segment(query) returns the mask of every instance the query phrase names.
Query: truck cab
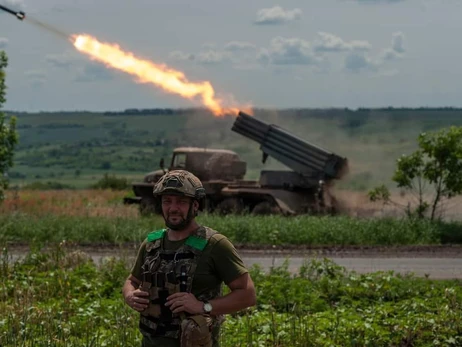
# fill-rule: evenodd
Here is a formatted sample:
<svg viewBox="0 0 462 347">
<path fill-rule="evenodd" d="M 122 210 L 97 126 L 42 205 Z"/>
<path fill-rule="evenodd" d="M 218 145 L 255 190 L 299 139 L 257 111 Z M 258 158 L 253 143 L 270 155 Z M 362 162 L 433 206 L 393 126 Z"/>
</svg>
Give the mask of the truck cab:
<svg viewBox="0 0 462 347">
<path fill-rule="evenodd" d="M 166 172 L 179 169 L 191 172 L 201 180 L 208 194 L 217 194 L 226 183 L 243 179 L 246 173 L 246 162 L 242 161 L 237 153 L 233 151 L 224 149 L 214 149 L 195 147 L 179 147 L 174 149 L 168 167 L 164 168 L 164 158 L 161 159 L 159 164 L 160 168 L 145 175 L 142 182 L 136 182 L 132 184 L 132 187 L 135 197 L 124 197 L 124 204 L 140 204 L 140 213 L 144 214 L 153 212 L 154 199 L 152 195 L 153 187 L 155 184 Z"/>
</svg>

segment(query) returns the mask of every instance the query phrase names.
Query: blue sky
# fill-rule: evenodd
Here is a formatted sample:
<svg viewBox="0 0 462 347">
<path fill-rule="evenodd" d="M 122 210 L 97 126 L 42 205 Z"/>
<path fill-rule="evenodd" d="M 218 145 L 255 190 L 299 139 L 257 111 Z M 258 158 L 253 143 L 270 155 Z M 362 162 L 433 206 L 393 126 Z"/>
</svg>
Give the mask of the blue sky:
<svg viewBox="0 0 462 347">
<path fill-rule="evenodd" d="M 112 0 L 0 0 L 0 4 L 24 10 L 29 16 L 71 34 L 89 34 L 105 42 L 114 43 L 140 57 L 182 71 L 191 82 L 210 81 L 218 95 L 233 95 L 236 100 L 259 107 L 285 108 L 290 107 L 377 107 L 462 106 L 462 99 L 459 84 L 462 76 L 462 48 L 456 37 L 462 28 L 462 0 L 314 0 L 274 2 L 259 0 L 246 1 Z M 70 42 L 41 29 L 27 21 L 22 22 L 7 14 L 0 13 L 0 49 L 5 50 L 9 58 L 7 73 L 8 95 L 4 109 L 30 111 L 89 110 L 100 111 L 130 108 L 179 107 L 199 106 L 189 100 L 165 92 L 156 86 L 137 83 L 129 74 L 107 68 L 77 51 Z"/>
</svg>

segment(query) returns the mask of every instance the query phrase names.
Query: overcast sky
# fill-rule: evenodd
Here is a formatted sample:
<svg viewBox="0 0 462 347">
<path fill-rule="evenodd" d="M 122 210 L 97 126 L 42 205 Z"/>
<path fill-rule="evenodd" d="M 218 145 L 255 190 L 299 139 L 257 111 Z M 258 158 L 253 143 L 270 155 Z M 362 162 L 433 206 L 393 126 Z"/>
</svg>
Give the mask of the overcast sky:
<svg viewBox="0 0 462 347">
<path fill-rule="evenodd" d="M 218 95 L 233 95 L 236 100 L 259 107 L 377 107 L 462 106 L 462 45 L 458 37 L 462 27 L 462 0 L 286 0 L 282 2 L 263 1 L 183 0 L 0 0 L 0 4 L 24 10 L 31 17 L 71 34 L 86 33 L 106 42 L 119 44 L 121 48 L 138 56 L 183 72 L 191 82 L 210 81 Z M 22 22 L 5 13 L 0 13 L 0 50 L 5 50 L 9 58 L 7 73 L 8 95 L 4 109 L 29 111 L 52 110 L 118 110 L 128 108 L 189 107 L 198 105 L 177 95 L 167 93 L 153 85 L 138 83 L 132 76 L 92 61 L 69 42 L 26 21 Z"/>
</svg>

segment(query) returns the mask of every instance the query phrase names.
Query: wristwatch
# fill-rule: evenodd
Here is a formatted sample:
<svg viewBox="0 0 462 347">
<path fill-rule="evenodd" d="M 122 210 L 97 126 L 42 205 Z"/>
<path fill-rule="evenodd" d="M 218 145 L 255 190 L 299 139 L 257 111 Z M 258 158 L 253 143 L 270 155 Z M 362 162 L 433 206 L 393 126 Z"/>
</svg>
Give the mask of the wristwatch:
<svg viewBox="0 0 462 347">
<path fill-rule="evenodd" d="M 205 313 L 210 313 L 212 310 L 212 306 L 209 301 L 204 301 L 203 309 Z"/>
</svg>

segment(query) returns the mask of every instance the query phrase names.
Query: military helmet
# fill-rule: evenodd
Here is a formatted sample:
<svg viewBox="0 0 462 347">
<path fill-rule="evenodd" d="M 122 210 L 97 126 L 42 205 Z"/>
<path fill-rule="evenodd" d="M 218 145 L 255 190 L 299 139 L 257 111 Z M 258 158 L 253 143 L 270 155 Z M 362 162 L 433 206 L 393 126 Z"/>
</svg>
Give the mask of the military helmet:
<svg viewBox="0 0 462 347">
<path fill-rule="evenodd" d="M 196 199 L 200 201 L 206 196 L 205 190 L 200 180 L 193 174 L 185 170 L 173 170 L 163 175 L 154 186 L 153 193 L 154 197 L 159 197 L 165 194 L 176 194 L 185 196 L 190 197 Z"/>
</svg>

